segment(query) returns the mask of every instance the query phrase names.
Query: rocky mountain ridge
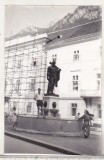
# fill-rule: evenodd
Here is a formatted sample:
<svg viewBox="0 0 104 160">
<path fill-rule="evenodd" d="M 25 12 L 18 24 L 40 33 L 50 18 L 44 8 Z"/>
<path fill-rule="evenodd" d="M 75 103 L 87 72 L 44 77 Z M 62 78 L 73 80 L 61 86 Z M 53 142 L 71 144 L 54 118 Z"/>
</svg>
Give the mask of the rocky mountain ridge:
<svg viewBox="0 0 104 160">
<path fill-rule="evenodd" d="M 98 20 L 102 19 L 102 11 L 101 6 L 78 6 L 73 13 L 69 13 L 63 18 L 57 22 L 53 25 L 48 28 L 40 28 L 33 26 L 29 26 L 24 29 L 23 29 L 19 32 L 13 36 L 11 37 L 13 38 L 21 36 L 32 35 L 36 35 L 37 33 L 39 34 L 46 33 L 50 33 L 56 31 L 65 29 L 84 24 Z"/>
<path fill-rule="evenodd" d="M 48 29 L 48 32 L 50 32 L 54 31 L 71 27 L 83 24 L 93 21 L 97 20 L 102 18 L 101 12 L 102 14 L 101 7 L 99 6 L 80 6 L 77 8 L 76 9 L 73 14 L 70 14 L 70 13 L 65 16 L 64 18 L 57 22 L 52 26 Z"/>
</svg>

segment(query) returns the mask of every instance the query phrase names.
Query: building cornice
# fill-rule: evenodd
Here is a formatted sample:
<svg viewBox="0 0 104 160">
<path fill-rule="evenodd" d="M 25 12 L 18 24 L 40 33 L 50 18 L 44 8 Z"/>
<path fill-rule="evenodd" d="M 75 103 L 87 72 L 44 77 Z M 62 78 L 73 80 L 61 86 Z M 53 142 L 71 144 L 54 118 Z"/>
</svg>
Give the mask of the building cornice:
<svg viewBox="0 0 104 160">
<path fill-rule="evenodd" d="M 63 40 L 60 39 L 60 40 L 56 42 L 55 40 L 55 42 L 53 41 L 50 43 L 46 44 L 45 47 L 46 51 L 59 48 L 71 45 L 76 45 L 74 44 L 82 43 L 98 39 L 102 37 L 101 34 L 101 32 L 96 32 L 98 33 L 94 33 L 85 35 L 72 38 L 68 38 Z M 37 40 L 37 43 L 35 40 L 31 40 L 26 42 L 16 44 L 5 47 L 5 50 L 9 51 L 12 50 L 19 49 L 23 48 L 22 49 L 30 46 L 34 46 L 35 44 L 44 43 L 45 45 L 46 40 L 46 38 L 42 38 L 41 40 Z"/>
<path fill-rule="evenodd" d="M 82 43 L 94 40 L 102 38 L 101 37 L 101 32 L 96 32 L 98 33 L 94 33 L 85 35 L 72 38 L 66 39 L 51 43 L 48 45 L 46 45 L 46 50 L 49 51 L 47 50 L 57 49 L 58 48 L 67 46 L 76 44 L 81 43 Z"/>
</svg>

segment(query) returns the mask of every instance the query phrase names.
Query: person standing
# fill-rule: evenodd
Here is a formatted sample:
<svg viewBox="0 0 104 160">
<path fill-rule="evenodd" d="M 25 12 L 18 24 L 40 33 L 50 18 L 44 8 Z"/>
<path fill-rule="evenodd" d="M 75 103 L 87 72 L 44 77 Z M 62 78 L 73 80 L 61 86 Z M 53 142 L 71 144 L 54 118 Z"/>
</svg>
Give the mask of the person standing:
<svg viewBox="0 0 104 160">
<path fill-rule="evenodd" d="M 75 118 L 76 120 L 80 118 L 80 113 L 77 113 L 76 117 Z"/>
<path fill-rule="evenodd" d="M 13 107 L 12 118 L 13 128 L 15 131 L 17 124 L 17 116 L 16 111 L 16 107 Z"/>
<path fill-rule="evenodd" d="M 44 115 L 43 104 L 43 93 L 42 95 L 41 90 L 42 89 L 38 88 L 38 93 L 35 95 L 34 100 L 36 100 L 37 108 L 38 114 L 37 112 L 39 118 L 39 110 L 41 110 L 41 115 L 45 116 Z"/>
</svg>

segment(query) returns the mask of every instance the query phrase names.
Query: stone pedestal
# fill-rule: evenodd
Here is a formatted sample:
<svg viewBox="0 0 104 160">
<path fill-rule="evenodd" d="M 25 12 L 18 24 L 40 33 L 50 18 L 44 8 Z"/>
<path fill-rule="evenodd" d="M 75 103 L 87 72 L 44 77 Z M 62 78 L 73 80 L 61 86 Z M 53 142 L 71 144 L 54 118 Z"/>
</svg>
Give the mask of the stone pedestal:
<svg viewBox="0 0 104 160">
<path fill-rule="evenodd" d="M 57 113 L 59 112 L 59 97 L 57 96 L 58 97 L 54 96 L 44 96 L 44 103 L 45 101 L 47 105 L 43 107 L 45 108 L 43 109 L 47 109 L 48 111 L 48 115 L 49 117 L 53 115 L 56 115 L 57 118 Z M 56 114 L 54 114 L 55 112 Z"/>
</svg>

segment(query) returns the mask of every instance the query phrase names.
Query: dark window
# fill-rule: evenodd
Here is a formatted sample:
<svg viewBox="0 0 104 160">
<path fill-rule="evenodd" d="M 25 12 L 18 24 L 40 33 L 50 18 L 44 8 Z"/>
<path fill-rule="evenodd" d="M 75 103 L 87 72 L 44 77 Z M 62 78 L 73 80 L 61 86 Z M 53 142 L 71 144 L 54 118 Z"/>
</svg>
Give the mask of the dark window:
<svg viewBox="0 0 104 160">
<path fill-rule="evenodd" d="M 20 88 L 20 80 L 17 80 L 16 83 L 16 91 L 19 92 Z"/>
<path fill-rule="evenodd" d="M 101 118 L 102 117 L 102 113 L 101 106 L 100 104 L 97 105 L 98 113 L 98 118 Z"/>
<path fill-rule="evenodd" d="M 37 63 L 37 59 L 35 57 L 33 60 L 33 64 L 35 67 Z"/>
<path fill-rule="evenodd" d="M 100 90 L 100 80 L 97 80 L 97 90 Z"/>
<path fill-rule="evenodd" d="M 99 73 L 97 73 L 97 90 L 100 90 L 101 84 L 101 74 Z"/>
<path fill-rule="evenodd" d="M 73 76 L 73 90 L 78 90 L 78 75 L 74 75 L 76 76 Z"/>
<path fill-rule="evenodd" d="M 5 69 L 9 68 L 8 67 L 8 64 L 6 62 L 5 64 Z"/>
<path fill-rule="evenodd" d="M 77 110 L 77 103 L 72 103 L 72 116 L 76 116 Z"/>
<path fill-rule="evenodd" d="M 5 81 L 5 88 L 8 84 L 7 81 Z"/>
<path fill-rule="evenodd" d="M 97 73 L 97 78 L 101 78 L 101 74 L 99 73 Z"/>
<path fill-rule="evenodd" d="M 16 67 L 21 68 L 21 60 L 18 60 L 18 66 Z"/>
<path fill-rule="evenodd" d="M 52 55 L 52 61 L 57 61 L 57 54 L 53 54 L 55 55 Z"/>
<path fill-rule="evenodd" d="M 35 87 L 35 79 L 31 79 L 31 83 L 30 87 L 31 91 L 34 91 Z"/>
<path fill-rule="evenodd" d="M 33 102 L 29 102 L 27 106 L 27 113 L 31 113 L 32 103 Z"/>
<path fill-rule="evenodd" d="M 79 50 L 75 51 L 74 50 L 73 61 L 75 61 L 79 60 Z"/>
<path fill-rule="evenodd" d="M 75 76 L 73 76 L 73 80 L 75 80 Z"/>
</svg>

